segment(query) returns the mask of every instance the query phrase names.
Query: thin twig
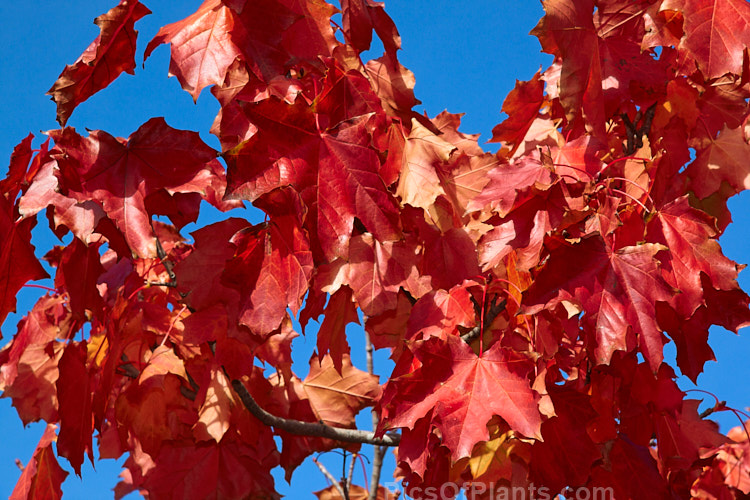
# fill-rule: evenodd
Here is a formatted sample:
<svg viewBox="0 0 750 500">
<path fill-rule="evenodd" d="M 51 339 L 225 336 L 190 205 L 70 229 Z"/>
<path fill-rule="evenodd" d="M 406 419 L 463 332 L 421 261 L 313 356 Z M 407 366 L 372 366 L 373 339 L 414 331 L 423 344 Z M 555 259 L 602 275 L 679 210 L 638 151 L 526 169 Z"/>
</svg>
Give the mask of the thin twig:
<svg viewBox="0 0 750 500">
<path fill-rule="evenodd" d="M 352 484 L 353 476 L 354 469 L 356 460 L 359 454 L 355 453 L 351 457 L 347 478 L 346 476 L 346 488 L 347 498 Z"/>
<path fill-rule="evenodd" d="M 240 380 L 232 380 L 232 385 L 247 410 L 265 425 L 282 430 L 291 434 L 326 438 L 344 442 L 371 444 L 382 446 L 397 446 L 400 440 L 400 435 L 393 433 L 388 433 L 381 437 L 375 437 L 374 432 L 364 431 L 356 429 L 335 428 L 321 423 L 305 422 L 281 417 L 271 414 L 259 406 Z"/>
<path fill-rule="evenodd" d="M 346 499 L 347 497 L 344 490 L 341 485 L 333 476 L 322 463 L 321 463 L 315 458 L 313 458 L 313 461 L 318 468 L 337 490 L 342 498 Z"/>
<path fill-rule="evenodd" d="M 373 458 L 370 482 L 368 486 L 368 500 L 376 500 L 377 494 L 383 462 L 383 458 L 385 451 L 385 447 L 381 446 L 375 445 L 373 451 Z M 367 365 L 367 370 L 369 374 L 374 375 L 373 346 L 367 331 L 365 331 L 365 337 Z M 379 426 L 379 417 L 376 410 L 372 408 L 372 419 L 373 431 Z"/>
<path fill-rule="evenodd" d="M 704 419 L 716 411 L 717 411 L 717 408 L 723 408 L 727 404 L 724 400 L 717 405 L 713 407 L 708 408 L 699 414 L 699 418 Z"/>
</svg>

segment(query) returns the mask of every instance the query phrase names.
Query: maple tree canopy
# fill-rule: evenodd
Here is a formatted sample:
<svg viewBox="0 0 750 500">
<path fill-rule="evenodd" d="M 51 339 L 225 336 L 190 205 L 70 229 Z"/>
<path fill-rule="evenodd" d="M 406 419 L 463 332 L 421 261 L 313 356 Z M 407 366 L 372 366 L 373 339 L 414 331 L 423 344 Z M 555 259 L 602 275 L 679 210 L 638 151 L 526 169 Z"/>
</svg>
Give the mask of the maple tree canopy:
<svg viewBox="0 0 750 500">
<path fill-rule="evenodd" d="M 170 73 L 195 100 L 208 88 L 222 107 L 210 130 L 220 140 L 221 152 L 206 145 L 196 132 L 173 129 L 164 118 L 151 118 L 125 139 L 97 129 L 84 134 L 64 125 L 77 105 L 135 67 L 136 21 L 151 13 L 139 0 L 125 0 L 95 20 L 102 32 L 50 89 L 60 124 L 36 150 L 30 134 L 13 151 L 7 176 L 0 184 L 0 322 L 16 307 L 15 295 L 27 282 L 48 277 L 30 238 L 41 211 L 62 243 L 41 258 L 54 268 L 54 288 L 39 298 L 0 353 L 0 388 L 25 424 L 43 419 L 48 425 L 11 498 L 58 499 L 65 475 L 53 450 L 79 473 L 85 459 L 128 456 L 116 498 L 137 490 L 153 499 L 278 498 L 270 471 L 280 465 L 288 476 L 313 453 L 339 448 L 355 452 L 365 443 L 375 444 L 375 458 L 396 445 L 397 477 L 409 495 L 449 484 L 471 488 L 472 498 L 490 498 L 488 487 L 607 488 L 610 499 L 743 498 L 750 493 L 750 435 L 740 427 L 723 436 L 708 414 L 727 409 L 720 403 L 704 411 L 677 386 L 675 368 L 695 381 L 714 354 L 707 342 L 711 324 L 735 331 L 750 323 L 750 299 L 735 281 L 740 267 L 723 255 L 717 240 L 730 220 L 726 199 L 750 187 L 750 63 L 750 3 L 744 0 L 545 0 L 545 15 L 532 31 L 555 62 L 515 87 L 502 106 L 509 117 L 492 130 L 498 153 L 483 152 L 476 137 L 459 131 L 460 115 L 425 116 L 415 112 L 414 75 L 399 63 L 400 36 L 381 4 L 368 0 L 342 0 L 337 7 L 320 0 L 206 0 L 193 15 L 163 27 L 145 48 L 145 60 L 159 44 L 171 44 Z M 382 387 L 371 368 L 353 367 L 345 327 L 361 319 L 371 347 L 389 351 L 396 368 Z M 321 322 L 307 378 L 296 377 L 292 365 L 293 320 Z M 321 498 L 395 498 L 374 478 L 369 486 L 336 484 L 316 494 Z M 180 233 L 206 202 L 232 215 L 186 235 Z M 373 408 L 374 429 L 355 429 L 355 414 Z M 240 210 L 251 205 L 265 212 L 265 222 L 251 225 Z M 364 62 L 374 34 L 383 42 L 383 56 Z M 677 367 L 664 363 L 663 347 L 674 341 Z"/>
</svg>

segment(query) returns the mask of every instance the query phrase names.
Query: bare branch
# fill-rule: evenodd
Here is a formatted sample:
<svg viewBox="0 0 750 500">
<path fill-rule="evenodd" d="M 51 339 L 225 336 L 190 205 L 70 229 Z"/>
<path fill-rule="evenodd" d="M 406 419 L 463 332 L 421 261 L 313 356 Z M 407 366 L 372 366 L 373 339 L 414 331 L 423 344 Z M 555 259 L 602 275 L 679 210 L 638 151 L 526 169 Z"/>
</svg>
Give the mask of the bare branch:
<svg viewBox="0 0 750 500">
<path fill-rule="evenodd" d="M 376 500 L 383 463 L 383 456 L 385 452 L 385 447 L 374 445 L 372 469 L 369 488 L 368 500 Z M 367 365 L 368 374 L 374 375 L 373 346 L 367 331 L 365 331 L 365 341 Z M 374 407 L 372 410 L 372 420 L 373 430 L 377 429 L 379 422 L 379 417 Z"/>
<path fill-rule="evenodd" d="M 342 486 L 333 476 L 322 463 L 320 463 L 317 459 L 313 458 L 313 461 L 319 469 L 324 475 L 332 484 L 337 490 L 343 499 L 347 499 L 348 495 Z"/>
<path fill-rule="evenodd" d="M 347 494 L 347 498 L 349 498 L 349 492 L 351 488 L 353 478 L 353 474 L 356 460 L 359 454 L 355 453 L 352 455 L 347 476 L 345 480 L 345 489 Z"/>
<path fill-rule="evenodd" d="M 260 407 L 240 380 L 232 380 L 232 385 L 246 408 L 265 425 L 280 429 L 291 434 L 309 436 L 322 437 L 345 442 L 372 444 L 380 446 L 397 446 L 400 440 L 400 435 L 393 433 L 389 433 L 379 438 L 371 432 L 354 429 L 335 428 L 321 423 L 304 422 L 296 420 L 279 417 L 268 412 Z"/>
</svg>

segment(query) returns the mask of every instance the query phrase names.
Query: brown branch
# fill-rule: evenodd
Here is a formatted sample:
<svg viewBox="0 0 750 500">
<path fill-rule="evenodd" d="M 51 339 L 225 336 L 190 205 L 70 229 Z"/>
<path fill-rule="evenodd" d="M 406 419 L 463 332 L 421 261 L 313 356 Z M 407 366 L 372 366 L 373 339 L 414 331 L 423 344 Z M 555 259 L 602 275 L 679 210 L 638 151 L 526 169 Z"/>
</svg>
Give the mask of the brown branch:
<svg viewBox="0 0 750 500">
<path fill-rule="evenodd" d="M 632 155 L 635 151 L 643 146 L 642 138 L 649 134 L 652 123 L 655 113 L 657 103 L 653 103 L 646 111 L 644 117 L 641 109 L 636 114 L 634 122 L 631 122 L 627 114 L 623 113 L 620 115 L 626 128 L 627 140 L 627 144 L 623 146 L 623 151 L 627 156 Z M 636 128 L 640 122 L 642 123 L 640 127 Z"/>
<path fill-rule="evenodd" d="M 400 434 L 389 433 L 381 437 L 375 437 L 375 433 L 356 429 L 335 428 L 321 423 L 306 422 L 280 417 L 272 414 L 260 407 L 240 380 L 234 379 L 231 384 L 248 411 L 264 424 L 282 430 L 291 434 L 326 438 L 346 442 L 369 444 L 381 446 L 398 446 L 400 439 Z"/>
<path fill-rule="evenodd" d="M 726 401 L 719 401 L 712 407 L 708 408 L 699 414 L 699 418 L 703 419 L 707 417 L 716 411 L 720 409 L 724 409 L 726 406 Z"/>
<path fill-rule="evenodd" d="M 481 324 L 483 323 L 486 330 L 500 313 L 505 309 L 507 301 L 505 299 L 496 304 L 493 298 L 493 301 L 489 309 L 485 315 L 484 321 L 467 332 L 460 336 L 468 345 L 479 336 L 481 332 Z"/>
</svg>

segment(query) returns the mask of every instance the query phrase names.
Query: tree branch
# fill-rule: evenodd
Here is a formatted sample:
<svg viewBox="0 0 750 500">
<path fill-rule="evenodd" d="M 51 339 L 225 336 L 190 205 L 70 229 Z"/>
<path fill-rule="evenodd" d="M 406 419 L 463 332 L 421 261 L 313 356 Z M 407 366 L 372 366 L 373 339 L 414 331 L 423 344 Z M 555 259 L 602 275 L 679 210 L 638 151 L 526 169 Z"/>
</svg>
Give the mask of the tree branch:
<svg viewBox="0 0 750 500">
<path fill-rule="evenodd" d="M 376 500 L 383 462 L 383 458 L 385 451 L 385 447 L 374 445 L 373 456 L 372 469 L 369 488 L 368 500 Z M 374 375 L 373 346 L 367 331 L 365 331 L 365 341 L 367 365 L 368 374 Z M 372 417 L 373 431 L 379 426 L 379 417 L 374 407 L 372 410 Z"/>
<path fill-rule="evenodd" d="M 353 453 L 350 461 L 348 473 L 345 480 L 346 482 L 346 490 L 347 496 L 351 488 L 355 464 L 358 454 Z"/>
<path fill-rule="evenodd" d="M 342 486 L 327 469 L 322 463 L 320 463 L 317 459 L 313 458 L 314 463 L 329 481 L 334 486 L 341 496 L 342 499 L 348 499 L 348 493 Z"/>
<path fill-rule="evenodd" d="M 400 434 L 389 433 L 379 438 L 372 432 L 355 429 L 335 428 L 321 423 L 305 422 L 281 417 L 274 415 L 261 408 L 240 380 L 234 379 L 231 384 L 248 411 L 264 424 L 282 430 L 291 434 L 326 438 L 346 442 L 369 444 L 381 446 L 398 446 L 400 439 Z"/>
<path fill-rule="evenodd" d="M 490 326 L 500 312 L 504 310 L 506 306 L 506 301 L 505 299 L 495 304 L 494 299 L 489 309 L 486 313 L 483 323 L 486 328 Z M 481 332 L 481 323 L 462 335 L 461 336 L 462 341 L 463 339 L 468 345 L 479 336 Z"/>
</svg>

